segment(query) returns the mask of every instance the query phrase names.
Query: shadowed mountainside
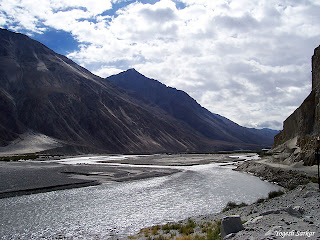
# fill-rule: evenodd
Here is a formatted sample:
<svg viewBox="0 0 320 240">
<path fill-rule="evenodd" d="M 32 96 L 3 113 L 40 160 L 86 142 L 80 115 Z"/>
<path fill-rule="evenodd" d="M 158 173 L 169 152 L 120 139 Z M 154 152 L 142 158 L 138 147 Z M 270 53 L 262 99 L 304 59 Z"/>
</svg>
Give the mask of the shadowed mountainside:
<svg viewBox="0 0 320 240">
<path fill-rule="evenodd" d="M 225 141 L 236 143 L 254 143 L 262 145 L 271 146 L 273 142 L 274 135 L 278 133 L 278 131 L 267 129 L 252 129 L 243 127 L 233 122 L 228 119 L 217 114 L 212 113 L 199 104 L 185 92 L 174 88 L 168 87 L 158 81 L 146 77 L 138 72 L 134 69 L 130 69 L 119 74 L 108 77 L 107 80 L 111 81 L 118 86 L 124 89 L 132 91 L 135 97 L 156 106 L 160 108 L 173 117 L 185 123 L 193 129 L 209 139 Z"/>
<path fill-rule="evenodd" d="M 173 119 L 139 103 L 130 97 L 122 90 L 117 88 L 86 70 L 65 57 L 54 52 L 38 42 L 31 39 L 25 35 L 13 33 L 6 30 L 0 30 L 0 109 L 1 113 L 0 126 L 0 142 L 3 147 L 27 131 L 38 132 L 59 140 L 64 146 L 65 151 L 70 151 L 74 148 L 82 152 L 153 152 L 176 151 L 194 151 L 198 149 L 209 147 L 208 143 Z"/>
<path fill-rule="evenodd" d="M 139 97 L 93 74 L 64 56 L 58 54 L 36 41 L 24 35 L 0 29 L 0 141 L 1 151 L 3 147 L 18 141 L 23 136 L 50 137 L 45 141 L 54 143 L 54 152 L 71 153 L 98 152 L 113 153 L 144 153 L 167 152 L 206 152 L 222 150 L 247 149 L 257 149 L 271 142 L 257 141 L 260 136 L 250 137 L 245 140 L 239 140 L 238 135 L 247 136 L 245 129 L 220 116 L 211 113 L 199 105 L 185 93 L 181 91 L 168 92 L 170 99 L 180 99 L 188 102 L 187 111 L 191 108 L 202 109 L 204 116 L 197 116 L 193 125 L 184 120 L 185 116 L 182 102 L 165 102 L 161 104 L 150 104 L 150 101 Z M 232 132 L 221 135 L 225 130 L 237 126 L 241 133 Z M 222 123 L 214 126 L 208 122 L 211 118 L 216 122 Z M 23 139 L 25 144 L 19 144 L 24 147 L 27 139 Z M 222 124 L 228 127 L 221 128 Z M 247 131 L 260 131 L 247 129 Z"/>
</svg>

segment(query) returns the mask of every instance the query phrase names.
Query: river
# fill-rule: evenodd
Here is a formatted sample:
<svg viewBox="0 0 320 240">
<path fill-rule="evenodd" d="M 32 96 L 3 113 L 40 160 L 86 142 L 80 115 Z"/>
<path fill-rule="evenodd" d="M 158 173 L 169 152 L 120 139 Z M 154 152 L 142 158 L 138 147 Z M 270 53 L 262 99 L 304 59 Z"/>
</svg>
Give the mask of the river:
<svg viewBox="0 0 320 240">
<path fill-rule="evenodd" d="M 233 171 L 232 167 L 222 166 L 216 163 L 202 165 L 173 167 L 183 171 L 169 176 L 119 183 L 115 182 L 96 186 L 43 193 L 0 199 L 1 214 L 0 219 L 0 239 L 106 239 L 110 237 L 124 237 L 138 232 L 140 228 L 158 224 L 163 224 L 169 221 L 177 221 L 193 216 L 215 213 L 221 211 L 229 201 L 251 203 L 262 197 L 266 197 L 270 191 L 278 190 L 278 187 L 248 174 Z"/>
</svg>

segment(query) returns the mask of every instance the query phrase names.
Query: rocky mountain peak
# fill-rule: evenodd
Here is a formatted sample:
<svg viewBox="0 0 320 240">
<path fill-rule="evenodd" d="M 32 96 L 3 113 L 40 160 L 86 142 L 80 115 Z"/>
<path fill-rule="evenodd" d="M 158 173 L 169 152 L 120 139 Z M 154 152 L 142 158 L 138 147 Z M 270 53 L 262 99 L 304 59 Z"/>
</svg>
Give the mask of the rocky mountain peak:
<svg viewBox="0 0 320 240">
<path fill-rule="evenodd" d="M 196 100 L 189 96 L 186 92 L 167 86 L 156 80 L 148 78 L 134 70 L 128 70 L 119 74 L 108 77 L 107 79 L 121 88 L 126 90 L 133 91 L 135 96 L 141 99 L 145 99 L 161 109 L 174 118 L 184 123 L 205 137 L 215 141 L 226 141 L 235 144 L 247 144 L 254 143 L 267 146 L 273 143 L 273 138 L 277 131 L 250 129 L 242 127 L 226 118 L 213 113 L 202 107 Z"/>
<path fill-rule="evenodd" d="M 312 57 L 312 89 L 316 88 L 317 86 L 319 89 L 320 81 L 320 46 L 318 46 L 314 51 L 314 55 Z"/>
</svg>

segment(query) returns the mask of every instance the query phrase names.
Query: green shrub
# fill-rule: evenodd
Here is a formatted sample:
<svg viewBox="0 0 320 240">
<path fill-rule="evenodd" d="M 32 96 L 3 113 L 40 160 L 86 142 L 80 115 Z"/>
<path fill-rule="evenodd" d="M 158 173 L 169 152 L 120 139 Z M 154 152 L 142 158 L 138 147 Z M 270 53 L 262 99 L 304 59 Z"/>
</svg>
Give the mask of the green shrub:
<svg viewBox="0 0 320 240">
<path fill-rule="evenodd" d="M 38 155 L 34 154 L 28 154 L 26 155 L 20 155 L 8 156 L 0 157 L 0 161 L 11 161 L 26 160 L 33 160 L 39 157 Z"/>
<path fill-rule="evenodd" d="M 180 234 L 189 235 L 193 233 L 194 233 L 194 228 L 190 227 L 189 227 L 186 225 L 182 225 L 179 230 L 179 232 Z"/>
<path fill-rule="evenodd" d="M 168 233 L 172 230 L 176 230 L 180 229 L 181 225 L 180 223 L 168 223 L 164 225 L 163 224 L 161 228 L 162 230 L 167 232 Z"/>
<path fill-rule="evenodd" d="M 160 230 L 161 229 L 159 225 L 155 226 L 152 227 L 152 232 L 150 232 L 154 235 L 157 235 L 158 234 L 158 230 Z"/>
<path fill-rule="evenodd" d="M 231 202 L 228 202 L 226 206 L 222 211 L 223 212 L 236 208 L 241 207 L 247 206 L 247 204 L 243 202 L 239 204 L 229 201 Z"/>
<path fill-rule="evenodd" d="M 280 191 L 275 191 L 269 192 L 268 197 L 268 199 L 271 199 L 282 195 L 285 193 L 283 191 L 279 190 Z"/>
<path fill-rule="evenodd" d="M 214 225 L 210 225 L 212 226 L 207 230 L 206 234 L 207 232 L 206 240 L 221 240 L 220 229 L 221 231 L 221 220 L 217 221 L 216 221 Z"/>
<path fill-rule="evenodd" d="M 255 202 L 258 203 L 262 203 L 266 200 L 264 198 L 260 198 Z"/>
<path fill-rule="evenodd" d="M 316 177 L 312 177 L 311 180 L 311 182 L 316 183 L 318 183 L 318 178 Z"/>
<path fill-rule="evenodd" d="M 191 219 L 188 219 L 188 222 L 186 226 L 189 228 L 195 228 L 196 227 L 196 223 Z"/>
</svg>

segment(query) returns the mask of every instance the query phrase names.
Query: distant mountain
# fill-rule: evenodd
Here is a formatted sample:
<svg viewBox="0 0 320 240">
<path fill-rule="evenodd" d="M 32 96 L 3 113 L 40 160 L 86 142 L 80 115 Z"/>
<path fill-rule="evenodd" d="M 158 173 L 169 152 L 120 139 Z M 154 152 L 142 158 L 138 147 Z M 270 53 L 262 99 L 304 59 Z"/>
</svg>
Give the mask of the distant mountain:
<svg viewBox="0 0 320 240">
<path fill-rule="evenodd" d="M 129 69 L 129 70 L 113 76 L 108 77 L 107 80 L 126 90 L 132 91 L 134 97 L 152 105 L 160 108 L 174 118 L 185 123 L 200 134 L 209 139 L 214 140 L 224 141 L 236 144 L 252 144 L 272 146 L 274 135 L 278 133 L 278 131 L 267 129 L 263 129 L 261 130 L 242 127 L 226 118 L 210 112 L 199 104 L 185 92 L 174 88 L 168 87 L 156 80 L 145 77 L 134 69 Z"/>
<path fill-rule="evenodd" d="M 283 161 L 292 162 L 303 161 L 305 165 L 311 165 L 316 164 L 315 153 L 316 148 L 320 147 L 317 139 L 320 135 L 320 91 L 319 93 L 320 85 L 320 46 L 314 50 L 314 54 L 312 58 L 312 90 L 308 97 L 304 101 L 299 108 L 296 109 L 284 122 L 282 131 L 277 135 L 275 137 L 273 152 L 278 154 L 278 160 Z"/>
<path fill-rule="evenodd" d="M 6 146 L 26 132 L 40 133 L 59 141 L 65 147 L 60 147 L 60 151 L 127 153 L 150 152 L 172 152 L 195 151 L 211 145 L 175 120 L 154 110 L 146 105 L 141 104 L 126 94 L 126 92 L 112 85 L 81 67 L 69 59 L 52 51 L 40 43 L 24 35 L 15 33 L 5 30 L 0 30 L 0 130 L 0 145 Z"/>
<path fill-rule="evenodd" d="M 19 146 L 19 154 L 30 141 L 33 148 L 25 151 L 34 151 L 40 149 L 57 153 L 145 153 L 168 152 L 209 152 L 221 150 L 248 149 L 256 149 L 272 143 L 258 134 L 262 131 L 244 128 L 223 117 L 211 113 L 198 104 L 184 92 L 166 87 L 159 82 L 151 81 L 132 69 L 106 80 L 91 73 L 64 56 L 56 53 L 40 43 L 24 35 L 0 29 L 0 152 L 14 151 L 15 146 Z M 118 76 L 129 81 L 136 79 L 148 80 L 145 88 L 142 92 L 124 90 L 111 82 Z M 159 90 L 159 94 L 153 93 Z"/>
</svg>

